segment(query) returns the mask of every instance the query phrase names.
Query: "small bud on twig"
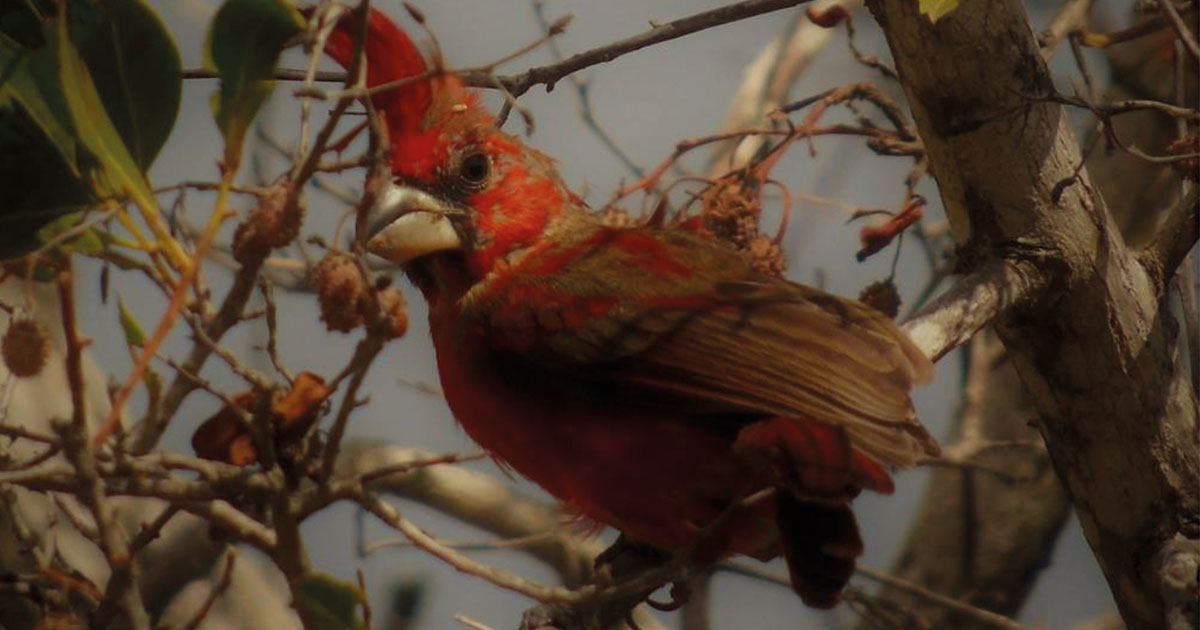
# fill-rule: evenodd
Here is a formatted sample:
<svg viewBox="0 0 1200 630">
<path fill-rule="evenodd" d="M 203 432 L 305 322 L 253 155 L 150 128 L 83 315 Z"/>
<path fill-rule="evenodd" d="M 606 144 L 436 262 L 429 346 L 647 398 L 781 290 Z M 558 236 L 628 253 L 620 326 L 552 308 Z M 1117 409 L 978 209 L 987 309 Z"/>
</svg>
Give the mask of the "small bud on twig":
<svg viewBox="0 0 1200 630">
<path fill-rule="evenodd" d="M 424 13 L 408 2 L 404 2 L 403 6 L 414 21 L 423 26 L 426 24 L 426 19 Z"/>
</svg>

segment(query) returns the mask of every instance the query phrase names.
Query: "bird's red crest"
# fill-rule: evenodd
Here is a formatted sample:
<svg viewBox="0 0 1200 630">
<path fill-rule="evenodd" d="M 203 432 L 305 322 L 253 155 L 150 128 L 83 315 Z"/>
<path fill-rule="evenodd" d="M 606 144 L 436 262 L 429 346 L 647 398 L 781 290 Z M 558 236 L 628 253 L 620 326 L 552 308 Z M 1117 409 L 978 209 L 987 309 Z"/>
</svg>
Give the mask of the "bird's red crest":
<svg viewBox="0 0 1200 630">
<path fill-rule="evenodd" d="M 392 171 L 418 181 L 432 180 L 434 167 L 443 160 L 446 148 L 439 139 L 448 116 L 466 114 L 475 121 L 492 117 L 479 107 L 476 95 L 465 87 L 457 76 L 434 72 L 428 79 L 419 79 L 376 94 L 371 97 L 375 110 L 383 116 L 392 148 Z M 421 52 L 408 36 L 381 11 L 370 9 L 364 48 L 367 65 L 367 86 L 372 87 L 428 73 L 430 68 Z M 345 68 L 351 66 L 354 50 L 354 23 L 352 14 L 343 15 L 327 40 L 325 52 Z M 312 17 L 312 8 L 305 12 L 307 17 Z M 440 64 L 434 64 L 434 70 L 440 70 Z"/>
</svg>

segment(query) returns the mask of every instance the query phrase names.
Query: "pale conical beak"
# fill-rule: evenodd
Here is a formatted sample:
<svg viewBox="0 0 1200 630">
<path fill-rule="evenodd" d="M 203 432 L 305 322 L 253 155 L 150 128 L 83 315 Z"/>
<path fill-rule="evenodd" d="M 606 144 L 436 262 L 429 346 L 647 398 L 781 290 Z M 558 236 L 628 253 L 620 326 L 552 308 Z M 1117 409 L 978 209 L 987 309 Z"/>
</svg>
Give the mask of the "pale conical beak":
<svg viewBox="0 0 1200 630">
<path fill-rule="evenodd" d="M 379 197 L 367 218 L 366 243 L 367 251 L 400 265 L 430 253 L 461 248 L 463 242 L 448 217 L 456 211 L 436 198 L 416 188 L 393 184 L 389 184 Z"/>
</svg>

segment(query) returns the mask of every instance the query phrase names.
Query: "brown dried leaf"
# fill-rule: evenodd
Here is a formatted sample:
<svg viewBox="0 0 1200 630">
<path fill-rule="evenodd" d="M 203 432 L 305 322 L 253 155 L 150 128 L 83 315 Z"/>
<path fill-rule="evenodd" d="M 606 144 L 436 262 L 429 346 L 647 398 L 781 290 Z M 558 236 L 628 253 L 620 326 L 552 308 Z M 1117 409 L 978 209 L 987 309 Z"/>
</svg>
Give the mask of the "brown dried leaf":
<svg viewBox="0 0 1200 630">
<path fill-rule="evenodd" d="M 228 463 L 239 466 L 247 466 L 256 462 L 256 452 L 249 432 L 238 416 L 237 412 L 224 405 L 219 411 L 200 425 L 192 436 L 192 446 L 195 453 L 201 458 Z M 247 391 L 234 397 L 234 402 L 244 409 L 252 409 L 256 401 L 255 393 Z"/>
<path fill-rule="evenodd" d="M 277 433 L 282 438 L 289 438 L 305 434 L 318 417 L 321 406 L 332 392 L 321 377 L 307 371 L 298 374 L 290 390 L 277 397 L 272 406 Z"/>
</svg>

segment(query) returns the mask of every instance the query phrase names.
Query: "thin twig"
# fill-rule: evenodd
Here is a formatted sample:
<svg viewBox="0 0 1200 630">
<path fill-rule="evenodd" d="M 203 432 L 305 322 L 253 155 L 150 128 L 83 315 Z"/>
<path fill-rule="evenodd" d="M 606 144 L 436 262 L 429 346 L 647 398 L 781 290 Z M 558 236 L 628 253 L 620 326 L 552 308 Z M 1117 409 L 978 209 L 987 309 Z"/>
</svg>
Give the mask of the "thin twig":
<svg viewBox="0 0 1200 630">
<path fill-rule="evenodd" d="M 1200 120 L 1200 111 L 1186 107 L 1149 99 L 1132 99 L 1117 101 L 1103 105 L 1096 105 L 1081 98 L 1068 96 L 1061 94 L 1053 94 L 1040 99 L 1034 99 L 1088 109 L 1098 116 L 1103 117 L 1109 117 L 1137 111 L 1155 111 L 1182 120 Z"/>
<path fill-rule="evenodd" d="M 41 443 L 53 446 L 58 444 L 59 440 L 53 436 L 33 431 L 24 427 L 13 425 L 0 424 L 0 435 L 18 439 L 23 439 Z"/>
<path fill-rule="evenodd" d="M 82 364 L 82 348 L 87 344 L 80 336 L 77 326 L 74 293 L 74 277 L 68 257 L 65 268 L 58 276 L 58 284 L 63 330 L 67 348 L 65 363 L 72 407 L 70 424 L 62 427 L 60 438 L 64 451 L 78 478 L 78 487 L 74 489 L 93 514 L 101 548 L 111 571 L 105 600 L 121 606 L 129 625 L 136 630 L 149 630 L 150 624 L 136 581 L 136 568 L 127 543 L 117 524 L 105 497 L 104 485 L 97 472 L 94 455 L 89 446 Z"/>
<path fill-rule="evenodd" d="M 1183 43 L 1193 58 L 1200 60 L 1200 45 L 1191 31 L 1189 27 L 1183 20 L 1175 6 L 1172 0 L 1157 0 L 1158 5 L 1176 32 L 1177 36 Z"/>
<path fill-rule="evenodd" d="M 1043 59 L 1048 60 L 1052 57 L 1058 45 L 1066 38 L 1084 28 L 1086 24 L 1087 17 L 1094 0 L 1067 0 L 1038 37 L 1038 41 Z"/>
<path fill-rule="evenodd" d="M 188 623 L 184 626 L 186 630 L 196 630 L 204 620 L 217 600 L 227 591 L 232 581 L 233 571 L 237 557 L 237 552 L 235 548 L 229 547 L 226 552 L 226 560 L 219 582 L 213 586 L 201 607 Z"/>
<path fill-rule="evenodd" d="M 561 535 L 557 530 L 552 529 L 520 537 L 501 539 L 467 540 L 450 540 L 438 539 L 438 542 L 449 548 L 460 551 L 483 552 L 526 548 L 541 544 Z M 406 537 L 394 537 L 371 541 L 363 540 L 359 546 L 359 557 L 364 557 L 386 548 L 396 548 L 415 547 L 414 543 Z"/>
<path fill-rule="evenodd" d="M 151 522 L 142 524 L 142 528 L 130 544 L 131 553 L 136 554 L 138 551 L 158 538 L 162 530 L 170 521 L 176 515 L 182 510 L 178 507 L 169 503 Z"/>
<path fill-rule="evenodd" d="M 363 596 L 361 601 L 361 605 L 363 613 L 363 625 L 366 630 L 371 630 L 373 618 L 373 613 L 367 593 L 369 592 L 367 586 L 364 571 L 360 568 L 356 568 L 356 576 L 359 589 Z"/>
<path fill-rule="evenodd" d="M 854 570 L 857 575 L 879 582 L 904 591 L 931 603 L 957 612 L 993 627 L 1009 630 L 1026 630 L 1026 626 L 1009 618 L 937 593 L 915 583 L 897 577 L 869 566 L 858 564 Z M 728 561 L 716 566 L 718 570 L 722 570 L 784 586 L 791 587 L 791 581 L 786 575 L 740 561 Z"/>
<path fill-rule="evenodd" d="M 311 47 L 313 51 L 323 51 L 327 40 L 338 23 L 344 8 L 336 3 L 326 3 L 321 5 L 310 21 L 310 25 L 315 26 Z M 308 99 L 300 99 L 300 124 L 296 152 L 293 158 L 293 163 L 300 163 L 305 159 L 308 149 L 309 126 L 311 121 L 312 100 Z M 317 67 L 321 60 L 321 55 L 311 51 L 309 55 L 309 63 L 303 81 L 304 88 L 312 88 L 317 72 Z"/>
<path fill-rule="evenodd" d="M 460 613 L 454 613 L 452 616 L 456 621 L 473 630 L 494 630 L 494 628 Z"/>
<path fill-rule="evenodd" d="M 292 69 L 276 68 L 271 77 L 277 80 L 304 82 L 308 76 L 308 71 L 303 69 Z M 181 77 L 186 80 L 198 80 L 219 79 L 220 75 L 216 71 L 205 68 L 190 68 L 182 71 Z M 346 80 L 346 73 L 342 71 L 317 71 L 312 75 L 315 82 L 342 83 Z"/>
<path fill-rule="evenodd" d="M 644 172 L 618 144 L 608 131 L 597 120 L 594 113 L 590 96 L 593 78 L 581 79 L 576 72 L 567 76 L 574 88 L 578 102 L 580 116 L 586 125 L 606 147 L 636 178 L 644 177 Z M 544 12 L 545 0 L 532 0 L 533 11 L 541 29 L 548 32 L 551 25 Z M 556 39 L 551 39 L 548 43 L 555 62 L 562 62 L 565 57 Z"/>
<path fill-rule="evenodd" d="M 322 457 L 320 478 L 327 481 L 333 472 L 341 442 L 351 413 L 358 405 L 357 395 L 371 364 L 384 346 L 384 338 L 368 327 L 368 333 L 358 344 L 350 363 L 342 374 L 350 374 L 350 380 L 337 414 L 330 430 Z M 339 376 L 329 387 L 334 389 L 343 376 Z"/>
<path fill-rule="evenodd" d="M 268 333 L 267 345 L 265 349 L 268 356 L 277 372 L 285 378 L 289 385 L 294 382 L 294 376 L 286 367 L 278 353 L 277 334 L 277 309 L 271 284 L 264 279 L 260 279 L 259 288 L 265 302 L 265 317 Z"/>
<path fill-rule="evenodd" d="M 1197 214 L 1200 209 L 1200 201 L 1196 192 L 1200 187 L 1192 186 L 1190 191 L 1170 210 L 1168 216 L 1152 242 L 1138 256 L 1155 285 L 1157 292 L 1161 295 L 1181 263 L 1200 237 Z"/>
<path fill-rule="evenodd" d="M 878 569 L 860 564 L 856 568 L 856 574 L 908 593 L 933 604 L 940 606 L 994 627 L 1009 630 L 1025 630 L 1026 626 L 1017 622 L 1010 618 L 960 601 L 932 591 L 918 584 L 887 573 Z"/>
<path fill-rule="evenodd" d="M 584 68 L 611 61 L 627 53 L 707 29 L 763 14 L 800 5 L 810 0 L 744 0 L 744 1 L 703 12 L 653 27 L 644 33 L 575 55 L 555 64 L 534 68 L 514 76 L 498 77 L 513 95 L 520 96 L 534 86 L 544 84 L 550 91 L 560 79 Z M 469 85 L 483 85 L 490 81 L 489 77 L 472 74 L 464 77 Z"/>
<path fill-rule="evenodd" d="M 597 589 L 593 586 L 585 587 L 577 592 L 561 587 L 547 587 L 474 560 L 440 543 L 403 516 L 389 504 L 370 493 L 360 489 L 353 493 L 353 499 L 366 510 L 410 539 L 415 546 L 437 557 L 459 571 L 480 577 L 504 589 L 516 592 L 545 603 L 570 603 L 578 601 L 582 596 L 594 594 Z"/>
</svg>

